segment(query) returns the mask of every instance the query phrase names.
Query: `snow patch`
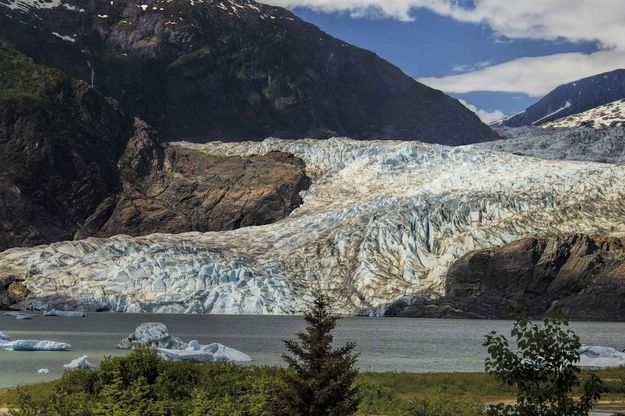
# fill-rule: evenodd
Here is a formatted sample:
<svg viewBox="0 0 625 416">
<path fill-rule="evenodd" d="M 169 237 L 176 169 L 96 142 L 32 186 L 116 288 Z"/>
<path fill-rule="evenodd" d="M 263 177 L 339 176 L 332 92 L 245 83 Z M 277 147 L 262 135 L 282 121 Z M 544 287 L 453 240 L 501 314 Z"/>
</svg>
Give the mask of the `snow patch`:
<svg viewBox="0 0 625 416">
<path fill-rule="evenodd" d="M 551 117 L 556 114 L 570 107 L 571 107 L 571 103 L 567 100 L 564 105 L 558 109 L 553 112 L 546 115 L 533 122 L 532 125 L 535 125 L 541 122 L 541 121 Z"/>
</svg>

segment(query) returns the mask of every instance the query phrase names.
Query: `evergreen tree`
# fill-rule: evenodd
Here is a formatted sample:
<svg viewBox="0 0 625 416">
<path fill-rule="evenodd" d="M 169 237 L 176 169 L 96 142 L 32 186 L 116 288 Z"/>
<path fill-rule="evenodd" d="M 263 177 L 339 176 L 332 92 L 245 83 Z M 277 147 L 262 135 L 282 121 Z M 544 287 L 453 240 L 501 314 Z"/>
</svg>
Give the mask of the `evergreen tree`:
<svg viewBox="0 0 625 416">
<path fill-rule="evenodd" d="M 336 349 L 332 348 L 333 337 L 332 333 L 338 318 L 329 312 L 327 299 L 322 296 L 317 296 L 308 312 L 306 312 L 304 318 L 307 323 L 306 332 L 297 334 L 299 341 L 284 341 L 288 353 L 283 355 L 283 359 L 289 365 L 283 380 L 284 384 L 279 394 L 276 413 L 280 415 L 296 416 L 346 416 L 355 414 L 360 402 L 359 392 L 354 382 L 358 374 L 355 364 L 358 356 L 353 351 L 356 344 L 350 343 Z"/>
</svg>

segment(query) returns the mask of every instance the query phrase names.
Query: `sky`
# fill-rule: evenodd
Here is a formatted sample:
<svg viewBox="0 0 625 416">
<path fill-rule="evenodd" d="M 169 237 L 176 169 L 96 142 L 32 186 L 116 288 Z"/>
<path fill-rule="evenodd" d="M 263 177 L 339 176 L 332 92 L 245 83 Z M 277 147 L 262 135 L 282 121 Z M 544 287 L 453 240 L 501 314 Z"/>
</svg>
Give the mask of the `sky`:
<svg viewBox="0 0 625 416">
<path fill-rule="evenodd" d="M 301 18 L 316 25 L 326 32 L 360 47 L 368 49 L 401 68 L 404 72 L 425 84 L 441 90 L 459 99 L 487 122 L 522 111 L 558 85 L 592 75 L 625 67 L 625 0 L 262 0 L 267 3 L 289 8 Z"/>
</svg>

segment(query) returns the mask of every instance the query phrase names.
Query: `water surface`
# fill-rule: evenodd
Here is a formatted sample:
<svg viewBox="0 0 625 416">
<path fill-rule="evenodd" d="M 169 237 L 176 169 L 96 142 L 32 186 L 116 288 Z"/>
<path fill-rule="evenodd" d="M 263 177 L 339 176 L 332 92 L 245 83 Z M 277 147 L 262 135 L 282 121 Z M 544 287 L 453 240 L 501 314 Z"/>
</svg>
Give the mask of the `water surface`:
<svg viewBox="0 0 625 416">
<path fill-rule="evenodd" d="M 294 337 L 294 333 L 305 328 L 302 317 L 288 316 L 194 315 L 169 315 L 97 313 L 84 318 L 36 317 L 29 321 L 19 321 L 7 316 L 0 315 L 0 330 L 15 339 L 47 339 L 71 344 L 74 350 L 67 352 L 22 352 L 0 351 L 0 388 L 53 379 L 62 375 L 64 364 L 86 353 L 92 362 L 97 363 L 105 356 L 125 353 L 114 346 L 143 322 L 159 321 L 166 324 L 170 332 L 186 341 L 196 339 L 201 343 L 219 342 L 249 354 L 257 365 L 281 364 L 282 340 Z M 403 318 L 375 318 L 353 317 L 340 320 L 336 332 L 336 341 L 342 343 L 348 341 L 355 342 L 360 353 L 359 366 L 364 371 L 403 371 L 426 372 L 483 371 L 484 350 L 482 346 L 485 334 L 492 330 L 508 333 L 513 322 L 507 321 L 419 319 Z M 571 324 L 584 343 L 625 349 L 625 323 L 576 322 Z M 45 375 L 38 374 L 37 369 L 46 368 L 51 372 Z"/>
</svg>

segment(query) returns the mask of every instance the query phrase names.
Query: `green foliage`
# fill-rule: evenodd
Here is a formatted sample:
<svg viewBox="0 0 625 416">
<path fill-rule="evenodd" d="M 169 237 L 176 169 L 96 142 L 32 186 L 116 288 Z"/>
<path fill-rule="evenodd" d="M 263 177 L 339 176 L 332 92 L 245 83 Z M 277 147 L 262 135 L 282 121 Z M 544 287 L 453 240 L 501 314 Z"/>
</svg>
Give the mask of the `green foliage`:
<svg viewBox="0 0 625 416">
<path fill-rule="evenodd" d="M 410 401 L 401 411 L 400 416 L 482 416 L 484 413 L 484 406 L 478 399 L 456 398 L 441 396 L 434 398 L 426 398 Z"/>
<path fill-rule="evenodd" d="M 66 372 L 50 391 L 37 397 L 21 390 L 17 392 L 15 416 L 162 416 L 219 415 L 270 416 L 276 388 L 279 383 L 279 368 L 243 367 L 226 363 L 209 363 L 175 362 L 163 360 L 152 349 L 137 349 L 122 357 L 107 357 L 96 370 L 77 369 Z"/>
<path fill-rule="evenodd" d="M 511 349 L 507 338 L 494 332 L 487 335 L 485 345 L 490 356 L 485 363 L 486 371 L 505 383 L 516 387 L 517 400 L 515 405 L 503 405 L 491 406 L 488 411 L 488 415 L 529 416 L 533 415 L 550 416 L 571 415 L 587 415 L 601 395 L 601 380 L 593 373 L 582 384 L 580 380 L 579 357 L 578 350 L 581 345 L 579 339 L 572 330 L 568 329 L 568 322 L 555 319 L 546 319 L 542 325 L 534 323 L 526 318 L 521 318 L 514 324 L 511 334 L 516 340 L 518 350 Z M 581 398 L 575 401 L 572 396 L 574 388 L 581 386 Z"/>
<path fill-rule="evenodd" d="M 358 388 L 354 385 L 358 372 L 355 366 L 357 355 L 353 353 L 355 345 L 351 342 L 337 349 L 332 348 L 333 337 L 332 333 L 338 318 L 328 312 L 328 303 L 325 298 L 318 296 L 304 318 L 307 324 L 306 332 L 297 334 L 299 341 L 284 341 L 289 354 L 284 354 L 283 358 L 289 367 L 283 378 L 283 385 L 275 413 L 287 415 L 318 416 L 327 415 L 346 416 L 356 413 L 360 400 Z"/>
<path fill-rule="evenodd" d="M 35 64 L 31 59 L 0 42 L 0 102 L 9 104 L 13 103 L 17 100 L 25 100 L 49 107 L 51 104 L 51 100 L 47 95 L 49 88 L 55 88 L 59 82 L 69 80 L 60 71 L 48 68 Z"/>
</svg>

